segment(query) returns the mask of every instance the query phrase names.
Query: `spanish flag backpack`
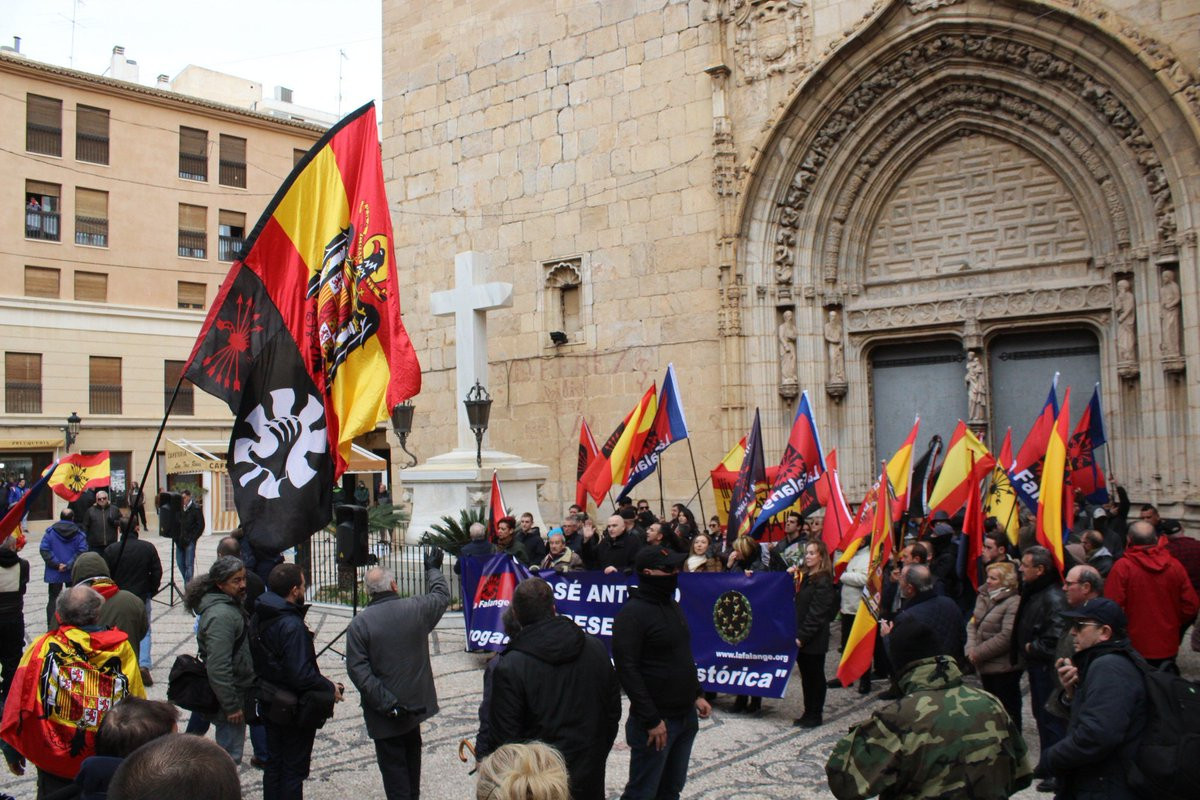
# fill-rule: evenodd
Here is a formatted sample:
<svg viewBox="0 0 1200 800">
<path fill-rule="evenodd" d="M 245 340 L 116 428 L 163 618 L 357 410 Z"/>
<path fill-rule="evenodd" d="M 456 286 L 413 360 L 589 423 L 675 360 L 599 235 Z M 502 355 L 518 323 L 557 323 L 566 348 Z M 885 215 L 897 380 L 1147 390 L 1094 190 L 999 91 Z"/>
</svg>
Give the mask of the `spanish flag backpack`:
<svg viewBox="0 0 1200 800">
<path fill-rule="evenodd" d="M 67 779 L 74 778 L 83 759 L 95 753 L 95 734 L 106 712 L 128 696 L 145 697 L 137 660 L 124 632 L 115 629 L 89 632 L 76 627 L 64 626 L 50 632 L 36 640 L 25 652 L 15 673 L 0 725 L 0 737 L 41 769 Z"/>
</svg>

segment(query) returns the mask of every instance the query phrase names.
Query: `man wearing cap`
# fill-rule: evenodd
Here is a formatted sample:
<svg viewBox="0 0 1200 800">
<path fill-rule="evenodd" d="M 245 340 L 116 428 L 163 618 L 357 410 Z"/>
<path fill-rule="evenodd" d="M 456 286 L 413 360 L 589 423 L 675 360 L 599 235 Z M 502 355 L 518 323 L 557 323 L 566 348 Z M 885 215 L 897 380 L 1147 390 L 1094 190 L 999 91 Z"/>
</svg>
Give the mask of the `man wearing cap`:
<svg viewBox="0 0 1200 800">
<path fill-rule="evenodd" d="M 1181 524 L 1178 519 L 1162 519 L 1160 525 L 1160 530 L 1167 536 L 1166 549 L 1171 555 L 1182 564 L 1194 589 L 1200 595 L 1200 541 L 1185 534 Z"/>
<path fill-rule="evenodd" d="M 1121 608 L 1109 598 L 1096 598 L 1061 614 L 1070 622 L 1075 638 L 1074 657 L 1058 659 L 1057 669 L 1064 688 L 1059 701 L 1070 714 L 1066 736 L 1045 751 L 1034 773 L 1040 777 L 1056 776 L 1064 796 L 1074 798 L 1096 797 L 1118 800 L 1137 797 L 1128 787 L 1124 765 L 1133 760 L 1147 717 L 1146 697 L 1139 656 L 1127 638 L 1127 619 Z"/>
<path fill-rule="evenodd" d="M 634 563 L 639 584 L 614 619 L 612 647 L 617 676 L 632 704 L 626 724 L 626 741 L 630 748 L 629 778 L 621 800 L 678 799 L 685 783 L 692 744 L 698 730 L 698 718 L 708 718 L 712 708 L 701 692 L 690 644 L 690 634 L 683 612 L 674 599 L 679 569 L 688 556 L 663 547 L 648 546 L 638 551 Z"/>
<path fill-rule="evenodd" d="M 889 639 L 889 652 L 900 676 L 901 698 L 885 704 L 836 743 L 825 768 L 830 789 L 839 800 L 858 800 L 879 795 L 890 798 L 944 797 L 969 797 L 978 800 L 1001 800 L 1028 786 L 1031 780 L 1026 745 L 1019 730 L 995 696 L 965 684 L 955 660 L 942 650 L 936 631 L 916 619 L 900 617 Z"/>
</svg>

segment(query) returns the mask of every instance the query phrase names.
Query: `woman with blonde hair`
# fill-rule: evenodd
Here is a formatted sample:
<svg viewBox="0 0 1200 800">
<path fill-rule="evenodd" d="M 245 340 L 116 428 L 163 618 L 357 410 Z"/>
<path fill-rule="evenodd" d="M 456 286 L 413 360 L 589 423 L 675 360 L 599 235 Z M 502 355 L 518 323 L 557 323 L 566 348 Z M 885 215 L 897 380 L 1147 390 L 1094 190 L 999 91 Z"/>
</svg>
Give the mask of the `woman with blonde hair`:
<svg viewBox="0 0 1200 800">
<path fill-rule="evenodd" d="M 1020 599 L 1015 566 L 1007 560 L 989 563 L 986 569 L 987 579 L 977 598 L 973 616 L 967 626 L 966 657 L 974 666 L 980 677 L 984 689 L 1000 699 L 1015 725 L 1022 726 L 1022 697 L 1020 687 L 1022 664 L 1013 664 L 1010 659 L 1010 650 Z"/>
<path fill-rule="evenodd" d="M 562 756 L 556 749 L 540 742 L 505 744 L 490 754 L 479 766 L 476 793 L 477 800 L 570 800 L 568 773 Z"/>
<path fill-rule="evenodd" d="M 823 540 L 816 539 L 806 543 L 802 564 L 796 571 L 797 590 L 794 599 L 796 618 L 797 667 L 800 673 L 804 702 L 804 714 L 793 722 L 795 726 L 810 728 L 823 724 L 823 708 L 827 691 L 825 675 L 825 659 L 830 639 L 830 624 L 838 612 L 838 595 L 833 583 L 832 563 Z"/>
</svg>

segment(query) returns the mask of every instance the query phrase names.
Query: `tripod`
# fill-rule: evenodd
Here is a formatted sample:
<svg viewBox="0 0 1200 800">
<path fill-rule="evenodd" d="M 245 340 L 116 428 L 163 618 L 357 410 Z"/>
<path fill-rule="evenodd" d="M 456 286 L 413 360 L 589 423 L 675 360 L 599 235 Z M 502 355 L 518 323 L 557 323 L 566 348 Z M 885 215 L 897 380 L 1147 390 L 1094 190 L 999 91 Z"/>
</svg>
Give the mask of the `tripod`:
<svg viewBox="0 0 1200 800">
<path fill-rule="evenodd" d="M 348 631 L 349 623 L 325 646 L 316 654 L 318 658 L 327 651 L 332 650 L 336 654 L 345 659 L 345 653 L 341 651 L 334 649 L 334 645 L 340 639 L 345 636 Z M 354 565 L 354 575 L 352 599 L 352 619 L 357 616 L 359 593 L 358 595 L 359 580 L 358 573 L 359 565 Z"/>
<path fill-rule="evenodd" d="M 175 578 L 176 558 L 176 541 L 172 537 L 171 544 L 170 567 L 170 575 L 167 587 L 168 591 L 168 601 L 158 600 L 156 594 L 154 601 L 173 607 L 178 599 L 182 599 L 185 593 L 177 586 Z"/>
</svg>

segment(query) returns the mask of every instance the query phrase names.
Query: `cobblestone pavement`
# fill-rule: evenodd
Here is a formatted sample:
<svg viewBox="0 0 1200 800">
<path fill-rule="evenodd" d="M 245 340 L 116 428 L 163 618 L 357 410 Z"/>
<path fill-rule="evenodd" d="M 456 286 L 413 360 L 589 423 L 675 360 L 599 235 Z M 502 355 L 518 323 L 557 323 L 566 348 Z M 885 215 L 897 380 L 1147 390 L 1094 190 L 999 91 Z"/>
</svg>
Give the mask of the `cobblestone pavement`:
<svg viewBox="0 0 1200 800">
<path fill-rule="evenodd" d="M 822 727 L 812 730 L 793 728 L 790 722 L 802 712 L 799 681 L 794 675 L 784 699 L 764 701 L 762 714 L 753 718 L 731 713 L 731 698 L 719 697 L 712 719 L 701 722 L 684 797 L 717 800 L 830 797 L 825 781 L 824 763 L 834 743 L 851 724 L 866 717 L 880 701 L 851 689 L 830 689 Z M 423 725 L 422 795 L 428 800 L 474 797 L 474 778 L 456 756 L 461 738 L 475 735 L 485 656 L 464 652 L 465 636 L 461 614 L 447 613 L 430 639 L 441 712 Z M 366 735 L 356 694 L 346 675 L 338 644 L 319 659 L 324 674 L 347 685 L 347 701 L 317 736 L 311 776 L 305 786 L 309 800 L 329 800 L 383 798 L 372 742 Z M 172 592 L 168 588 L 153 605 L 153 675 L 156 681 L 148 696 L 165 700 L 167 672 L 177 653 L 194 652 L 193 619 L 178 600 L 169 606 Z M 42 634 L 46 596 L 37 549 L 40 533 L 34 530 L 22 555 L 31 561 L 33 579 L 25 602 L 28 637 Z M 306 617 L 320 650 L 344 630 L 350 610 L 315 605 Z M 608 798 L 619 797 L 628 769 L 628 748 L 623 744 L 623 726 L 608 761 L 606 785 Z M 34 798 L 33 769 L 22 779 L 0 771 L 0 789 L 19 798 Z M 261 772 L 248 766 L 250 746 L 246 744 L 247 763 L 241 770 L 245 798 L 261 798 Z M 214 557 L 216 538 L 208 535 L 200 541 L 196 570 L 206 570 Z M 166 572 L 171 542 L 156 536 L 147 537 L 159 548 Z M 1037 740 L 1026 699 L 1025 734 L 1032 750 Z M 1183 657 L 1184 674 L 1197 675 L 1198 657 L 1190 652 Z M 832 675 L 837 653 L 830 653 L 828 671 Z M 1030 788 L 1017 797 L 1041 797 Z"/>
</svg>

